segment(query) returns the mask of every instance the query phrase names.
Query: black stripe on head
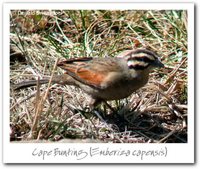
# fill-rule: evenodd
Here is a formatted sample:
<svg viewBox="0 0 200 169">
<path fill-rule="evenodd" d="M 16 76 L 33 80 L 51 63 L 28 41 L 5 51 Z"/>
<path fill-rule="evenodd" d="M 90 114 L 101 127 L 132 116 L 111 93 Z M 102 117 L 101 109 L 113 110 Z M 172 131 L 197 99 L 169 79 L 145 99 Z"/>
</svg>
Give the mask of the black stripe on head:
<svg viewBox="0 0 200 169">
<path fill-rule="evenodd" d="M 131 69 L 138 70 L 142 70 L 146 69 L 149 65 L 149 64 L 145 66 L 143 65 L 136 64 L 134 65 L 130 65 L 129 68 Z"/>
<path fill-rule="evenodd" d="M 155 53 L 149 50 L 145 49 L 138 49 L 129 54 L 132 56 L 129 59 L 128 57 L 128 61 L 131 60 L 135 61 L 139 63 L 140 61 L 140 65 L 144 64 L 146 67 L 148 63 L 150 65 L 152 64 L 153 66 L 156 61 L 157 59 L 158 61 L 158 55 Z"/>
<path fill-rule="evenodd" d="M 157 54 L 155 52 L 145 49 L 138 49 L 132 52 L 134 53 L 131 54 L 135 55 L 133 54 L 138 54 L 143 53 L 148 55 L 153 56 L 154 60 L 155 59 L 157 58 Z"/>
<path fill-rule="evenodd" d="M 143 70 L 147 68 L 155 62 L 155 60 L 150 57 L 148 56 L 150 55 L 144 55 L 138 56 L 140 55 L 136 56 L 138 55 L 134 56 L 133 56 L 128 59 L 128 62 L 127 62 L 130 69 Z M 145 53 L 140 53 L 143 54 Z"/>
<path fill-rule="evenodd" d="M 150 59 L 147 55 L 144 55 L 140 56 L 135 56 L 131 58 L 127 59 L 130 60 L 136 60 L 136 61 L 148 63 L 151 63 L 155 60 Z"/>
<path fill-rule="evenodd" d="M 152 64 L 142 61 L 138 61 L 134 59 L 129 59 L 131 60 L 128 60 L 127 64 L 130 69 L 143 70 L 145 69 L 150 65 Z"/>
<path fill-rule="evenodd" d="M 152 65 L 153 66 L 157 67 L 161 67 L 162 66 L 158 65 L 160 63 L 158 57 L 159 56 L 155 53 L 149 50 L 143 49 L 138 49 L 134 51 L 133 51 L 128 55 L 131 57 L 127 58 L 128 60 L 128 66 L 130 69 L 143 70 L 147 68 Z"/>
</svg>

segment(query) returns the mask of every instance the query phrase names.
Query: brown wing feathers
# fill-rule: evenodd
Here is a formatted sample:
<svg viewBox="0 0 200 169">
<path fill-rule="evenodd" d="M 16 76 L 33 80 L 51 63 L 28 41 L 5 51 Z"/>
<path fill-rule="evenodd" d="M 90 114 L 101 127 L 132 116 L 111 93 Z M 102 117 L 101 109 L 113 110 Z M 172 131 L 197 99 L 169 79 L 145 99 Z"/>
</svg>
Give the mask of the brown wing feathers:
<svg viewBox="0 0 200 169">
<path fill-rule="evenodd" d="M 103 82 L 106 76 L 105 74 L 100 73 L 94 69 L 89 69 L 86 67 L 90 66 L 91 68 L 92 64 L 91 61 L 90 64 L 88 65 L 87 61 L 90 61 L 93 59 L 91 58 L 76 58 L 78 59 L 74 59 L 62 61 L 56 65 L 63 69 L 67 71 L 65 72 L 74 78 L 82 83 L 95 87 L 100 88 L 101 83 Z"/>
</svg>

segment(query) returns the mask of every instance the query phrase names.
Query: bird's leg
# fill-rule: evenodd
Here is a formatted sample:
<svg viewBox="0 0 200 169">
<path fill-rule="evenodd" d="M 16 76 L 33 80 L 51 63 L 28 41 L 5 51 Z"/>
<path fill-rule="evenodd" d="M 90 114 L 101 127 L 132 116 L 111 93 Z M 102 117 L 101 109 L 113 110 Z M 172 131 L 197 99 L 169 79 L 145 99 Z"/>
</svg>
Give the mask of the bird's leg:
<svg viewBox="0 0 200 169">
<path fill-rule="evenodd" d="M 117 111 L 104 100 L 101 101 L 112 111 L 110 112 L 114 112 Z"/>
<path fill-rule="evenodd" d="M 90 97 L 89 106 L 90 111 L 94 110 L 95 107 L 97 107 L 97 105 L 101 103 L 101 101 L 97 99 L 91 98 Z"/>
<path fill-rule="evenodd" d="M 89 108 L 92 110 L 99 104 L 102 102 L 113 112 L 115 112 L 115 109 L 110 106 L 105 100 L 102 100 L 91 98 L 89 105 Z"/>
</svg>

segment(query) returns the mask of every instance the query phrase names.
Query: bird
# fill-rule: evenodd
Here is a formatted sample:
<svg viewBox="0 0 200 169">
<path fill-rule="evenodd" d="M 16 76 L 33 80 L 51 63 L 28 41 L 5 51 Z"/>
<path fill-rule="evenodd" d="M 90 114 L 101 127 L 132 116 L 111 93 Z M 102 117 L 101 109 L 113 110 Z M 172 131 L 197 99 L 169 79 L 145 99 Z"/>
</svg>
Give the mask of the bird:
<svg viewBox="0 0 200 169">
<path fill-rule="evenodd" d="M 117 100 L 121 99 L 126 98 L 143 86 L 148 82 L 150 71 L 155 68 L 161 68 L 165 66 L 161 61 L 161 57 L 155 52 L 151 50 L 143 48 L 128 50 L 124 51 L 120 54 L 115 57 L 82 57 L 66 59 L 62 60 L 57 63 L 57 66 L 65 70 L 65 73 L 61 75 L 54 75 L 51 82 L 64 85 L 72 85 L 81 89 L 90 96 L 90 100 L 89 107 L 92 109 L 102 102 Z M 15 85 L 15 89 L 18 89 L 35 85 L 37 84 L 37 80 L 30 81 L 26 81 Z M 40 79 L 40 84 L 48 83 L 50 78 Z"/>
</svg>

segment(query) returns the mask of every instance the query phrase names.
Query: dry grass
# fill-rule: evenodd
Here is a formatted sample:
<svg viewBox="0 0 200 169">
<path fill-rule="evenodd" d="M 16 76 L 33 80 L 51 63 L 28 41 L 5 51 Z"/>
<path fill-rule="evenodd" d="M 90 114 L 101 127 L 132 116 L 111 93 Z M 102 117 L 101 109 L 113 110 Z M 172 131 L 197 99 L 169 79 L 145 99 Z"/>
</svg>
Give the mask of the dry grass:
<svg viewBox="0 0 200 169">
<path fill-rule="evenodd" d="M 56 11 L 60 13 L 54 16 L 52 12 L 48 15 L 28 15 L 27 11 L 23 11 L 23 15 L 19 15 L 19 11 L 13 11 L 10 17 L 11 21 L 10 44 L 11 48 L 10 55 L 10 80 L 11 84 L 10 103 L 10 129 L 11 127 L 10 140 L 14 141 L 39 140 L 57 141 L 65 139 L 72 139 L 76 142 L 87 140 L 99 142 L 129 143 L 164 142 L 183 143 L 187 142 L 187 33 L 187 15 L 186 11 L 94 11 Z M 137 48 L 140 47 L 145 47 L 156 51 L 161 57 L 166 68 L 152 71 L 149 82 L 146 86 L 139 90 L 128 98 L 118 101 L 108 102 L 117 110 L 112 114 L 103 104 L 94 111 L 89 113 L 85 108 L 88 102 L 88 96 L 78 89 L 73 87 L 57 85 L 58 84 L 37 86 L 17 91 L 12 91 L 12 84 L 20 82 L 24 80 L 41 78 L 55 74 L 63 74 L 62 70 L 53 68 L 57 59 L 63 57 L 67 58 L 71 57 L 92 56 L 103 57 L 107 55 L 114 56 L 124 50 Z M 101 117 L 97 117 L 100 113 Z"/>
</svg>

